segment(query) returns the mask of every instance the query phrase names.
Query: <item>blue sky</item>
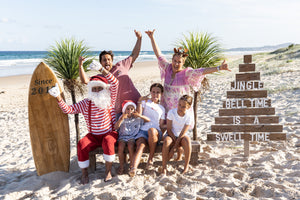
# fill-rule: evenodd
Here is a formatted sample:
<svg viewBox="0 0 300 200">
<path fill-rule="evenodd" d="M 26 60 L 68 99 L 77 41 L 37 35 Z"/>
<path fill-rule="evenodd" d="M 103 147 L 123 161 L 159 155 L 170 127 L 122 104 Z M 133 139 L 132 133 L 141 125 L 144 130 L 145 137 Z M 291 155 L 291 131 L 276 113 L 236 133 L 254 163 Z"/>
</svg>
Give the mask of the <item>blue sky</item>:
<svg viewBox="0 0 300 200">
<path fill-rule="evenodd" d="M 218 38 L 224 48 L 245 47 L 252 47 L 268 45 L 274 45 L 287 42 L 300 43 L 300 10 L 300 0 L 212 0 L 208 1 L 198 0 L 112 0 L 108 1 L 98 0 L 87 0 L 83 1 L 73 0 L 0 0 L 0 50 L 46 50 L 57 41 L 67 37 L 74 37 L 79 40 L 84 40 L 86 44 L 94 50 L 132 50 L 136 40 L 134 29 L 143 32 L 142 50 L 152 50 L 150 41 L 144 31 L 150 29 L 156 29 L 155 36 L 157 43 L 162 50 L 171 50 L 175 42 L 190 31 L 207 32 Z"/>
</svg>

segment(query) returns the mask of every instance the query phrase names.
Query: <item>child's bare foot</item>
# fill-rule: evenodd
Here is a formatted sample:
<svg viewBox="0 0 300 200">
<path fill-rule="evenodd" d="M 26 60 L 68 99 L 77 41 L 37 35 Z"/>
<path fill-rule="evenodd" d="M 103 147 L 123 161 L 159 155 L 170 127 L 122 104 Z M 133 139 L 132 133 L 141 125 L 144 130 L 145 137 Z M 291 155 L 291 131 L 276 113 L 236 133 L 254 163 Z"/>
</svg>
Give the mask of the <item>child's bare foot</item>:
<svg viewBox="0 0 300 200">
<path fill-rule="evenodd" d="M 124 173 L 124 167 L 122 166 L 121 168 L 121 165 L 118 169 L 118 174 L 121 175 Z"/>
<path fill-rule="evenodd" d="M 186 174 L 188 171 L 188 167 L 184 169 L 182 173 L 182 175 Z"/>
<path fill-rule="evenodd" d="M 167 175 L 167 169 L 162 169 L 162 175 Z"/>
<path fill-rule="evenodd" d="M 177 153 L 177 158 L 174 160 L 177 161 L 182 160 L 182 155 L 184 151 L 182 148 L 178 148 Z"/>
<path fill-rule="evenodd" d="M 168 161 L 172 159 L 174 155 L 174 151 L 171 151 L 168 155 Z"/>
<path fill-rule="evenodd" d="M 129 172 L 129 176 L 132 177 L 134 177 L 136 174 L 136 168 L 132 167 Z"/>
<path fill-rule="evenodd" d="M 146 169 L 149 170 L 151 166 L 152 168 L 153 165 L 153 161 L 152 160 L 148 160 L 147 164 L 146 165 Z"/>
</svg>

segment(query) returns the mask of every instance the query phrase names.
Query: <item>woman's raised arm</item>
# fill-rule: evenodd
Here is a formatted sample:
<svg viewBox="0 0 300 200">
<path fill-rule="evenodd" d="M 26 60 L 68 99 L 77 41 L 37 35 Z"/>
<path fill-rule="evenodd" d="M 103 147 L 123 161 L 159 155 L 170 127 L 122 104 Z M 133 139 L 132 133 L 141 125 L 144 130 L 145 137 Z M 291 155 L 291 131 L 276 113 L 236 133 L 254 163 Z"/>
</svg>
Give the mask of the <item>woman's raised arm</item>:
<svg viewBox="0 0 300 200">
<path fill-rule="evenodd" d="M 154 31 L 149 30 L 144 32 L 150 37 L 148 38 L 150 38 L 153 50 L 157 58 L 161 55 L 161 52 L 158 46 L 155 41 L 154 36 L 155 29 L 152 30 Z"/>
</svg>

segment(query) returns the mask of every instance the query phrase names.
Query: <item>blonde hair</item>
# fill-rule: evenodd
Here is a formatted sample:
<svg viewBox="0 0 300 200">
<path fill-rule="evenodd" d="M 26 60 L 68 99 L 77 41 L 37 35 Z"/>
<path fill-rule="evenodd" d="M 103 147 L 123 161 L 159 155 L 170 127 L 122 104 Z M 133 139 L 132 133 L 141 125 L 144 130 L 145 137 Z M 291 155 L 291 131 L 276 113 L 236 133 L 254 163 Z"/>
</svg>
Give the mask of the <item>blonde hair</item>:
<svg viewBox="0 0 300 200">
<path fill-rule="evenodd" d="M 189 104 L 191 106 L 193 102 L 193 97 L 192 97 L 188 95 L 183 95 L 182 98 L 181 96 L 179 100 L 182 100 Z"/>
</svg>

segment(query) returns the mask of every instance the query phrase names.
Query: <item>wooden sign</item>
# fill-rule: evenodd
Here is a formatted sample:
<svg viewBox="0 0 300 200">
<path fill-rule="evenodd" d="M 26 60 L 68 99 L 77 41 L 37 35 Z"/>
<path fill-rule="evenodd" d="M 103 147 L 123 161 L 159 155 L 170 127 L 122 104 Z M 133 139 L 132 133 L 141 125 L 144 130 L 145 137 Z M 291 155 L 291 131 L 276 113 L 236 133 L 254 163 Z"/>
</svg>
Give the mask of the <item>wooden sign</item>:
<svg viewBox="0 0 300 200">
<path fill-rule="evenodd" d="M 252 72 L 250 73 L 244 73 L 236 74 L 236 81 L 249 81 L 256 80 L 260 80 L 260 73 L 258 72 Z"/>
<path fill-rule="evenodd" d="M 245 115 L 271 115 L 275 114 L 275 108 L 243 108 L 239 109 L 220 109 L 219 111 L 219 115 L 222 116 L 228 116 Z"/>
<path fill-rule="evenodd" d="M 255 64 L 239 64 L 239 72 L 242 72 L 255 71 Z"/>
<path fill-rule="evenodd" d="M 227 93 L 227 99 L 223 103 L 222 108 L 219 109 L 219 117 L 215 117 L 215 125 L 211 125 L 211 132 L 219 132 L 216 134 L 207 134 L 207 141 L 217 141 L 221 142 L 232 141 L 244 141 L 244 152 L 245 156 L 249 156 L 249 141 L 261 141 L 282 140 L 286 140 L 286 134 L 282 133 L 283 129 L 283 126 L 278 124 L 279 122 L 279 117 L 275 115 L 275 109 L 271 103 L 271 99 L 267 98 L 267 90 L 263 89 L 265 85 L 260 80 L 260 72 L 255 72 L 255 65 L 252 61 L 252 55 L 244 55 L 244 64 L 239 64 L 239 73 L 236 74 L 236 81 L 231 82 L 230 89 Z"/>
<path fill-rule="evenodd" d="M 264 87 L 263 82 L 259 81 L 234 81 L 236 82 L 231 82 L 231 90 L 245 90 L 262 89 Z"/>
<path fill-rule="evenodd" d="M 279 117 L 277 116 L 254 116 L 256 117 L 250 116 L 251 117 L 245 116 L 233 116 L 231 117 L 215 117 L 215 124 L 257 124 L 266 124 L 279 123 Z"/>
<path fill-rule="evenodd" d="M 227 98 L 262 98 L 267 97 L 267 90 L 251 90 L 253 91 L 247 90 L 249 91 L 227 91 Z"/>
<path fill-rule="evenodd" d="M 252 55 L 244 55 L 244 63 L 252 63 Z"/>
<path fill-rule="evenodd" d="M 271 107 L 271 99 L 264 98 L 260 98 L 244 99 L 240 99 L 233 98 L 229 99 L 225 100 L 227 101 L 223 101 L 223 108 L 266 108 Z"/>
<path fill-rule="evenodd" d="M 208 134 L 207 136 L 207 140 L 210 141 L 218 141 L 222 142 L 231 141 L 241 141 L 245 140 L 252 141 L 273 141 L 286 140 L 286 134 L 284 133 L 271 133 L 273 134 L 267 133 L 223 133 L 219 134 Z"/>
</svg>

